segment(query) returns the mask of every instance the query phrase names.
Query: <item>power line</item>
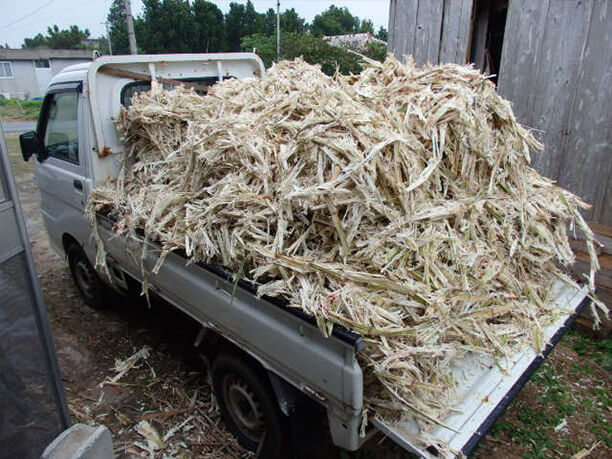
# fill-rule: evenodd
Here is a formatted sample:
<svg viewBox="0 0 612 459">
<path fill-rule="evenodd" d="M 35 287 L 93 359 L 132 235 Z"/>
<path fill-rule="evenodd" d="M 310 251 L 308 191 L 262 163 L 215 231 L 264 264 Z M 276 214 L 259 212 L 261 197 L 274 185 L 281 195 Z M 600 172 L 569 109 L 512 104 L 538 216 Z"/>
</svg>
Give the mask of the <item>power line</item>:
<svg viewBox="0 0 612 459">
<path fill-rule="evenodd" d="M 3 30 L 12 26 L 24 20 L 29 18 L 33 15 L 37 13 L 48 6 L 56 0 L 49 0 L 49 1 L 35 10 L 16 20 L 10 23 L 3 26 L 0 26 L 0 30 Z"/>
</svg>

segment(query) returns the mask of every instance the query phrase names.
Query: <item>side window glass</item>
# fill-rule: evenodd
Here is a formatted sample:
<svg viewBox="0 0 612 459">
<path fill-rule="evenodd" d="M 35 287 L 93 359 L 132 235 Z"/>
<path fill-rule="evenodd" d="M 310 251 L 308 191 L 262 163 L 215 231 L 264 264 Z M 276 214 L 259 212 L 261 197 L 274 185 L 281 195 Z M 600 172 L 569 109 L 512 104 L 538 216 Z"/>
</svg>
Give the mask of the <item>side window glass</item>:
<svg viewBox="0 0 612 459">
<path fill-rule="evenodd" d="M 46 116 L 46 125 L 44 139 L 44 143 L 45 149 L 50 156 L 76 164 L 79 164 L 78 155 L 78 93 L 73 92 L 51 94 L 51 99 L 48 104 Z"/>
</svg>

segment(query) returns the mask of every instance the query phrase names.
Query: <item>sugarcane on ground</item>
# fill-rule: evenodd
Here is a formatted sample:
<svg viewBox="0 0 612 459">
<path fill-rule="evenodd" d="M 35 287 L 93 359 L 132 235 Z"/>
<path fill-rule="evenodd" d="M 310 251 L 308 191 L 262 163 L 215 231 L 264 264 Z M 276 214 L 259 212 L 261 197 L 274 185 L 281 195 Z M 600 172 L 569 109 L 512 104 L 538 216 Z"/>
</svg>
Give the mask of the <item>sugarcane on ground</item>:
<svg viewBox="0 0 612 459">
<path fill-rule="evenodd" d="M 146 420 L 164 437 L 174 427 L 189 421 L 166 441 L 165 449 L 156 452 L 159 458 L 175 448 L 189 456 L 237 457 L 246 455 L 221 422 L 212 402 L 202 363 L 191 345 L 198 328 L 170 307 L 156 302 L 150 310 L 143 304 L 121 304 L 106 311 L 94 311 L 83 305 L 72 282 L 67 265 L 50 249 L 40 214 L 40 200 L 32 172 L 33 162 L 25 163 L 21 160 L 17 136 L 7 138 L 22 205 L 45 298 L 73 422 L 105 423 L 111 430 L 117 457 L 143 457 L 147 454 L 138 444 L 147 444 L 146 439 L 135 430 L 140 421 Z M 593 449 L 589 457 L 610 457 L 612 453 L 612 398 L 612 344 L 610 340 L 594 341 L 572 331 L 559 345 L 494 426 L 475 453 L 474 457 L 566 457 Z M 314 457 L 409 457 L 402 450 L 380 435 L 372 439 L 357 453 L 348 453 L 335 449 L 327 439 L 319 449 L 306 455 Z M 139 363 L 114 385 L 98 385 L 116 374 L 113 370 L 115 359 L 126 359 L 145 346 L 151 347 L 150 357 Z"/>
</svg>

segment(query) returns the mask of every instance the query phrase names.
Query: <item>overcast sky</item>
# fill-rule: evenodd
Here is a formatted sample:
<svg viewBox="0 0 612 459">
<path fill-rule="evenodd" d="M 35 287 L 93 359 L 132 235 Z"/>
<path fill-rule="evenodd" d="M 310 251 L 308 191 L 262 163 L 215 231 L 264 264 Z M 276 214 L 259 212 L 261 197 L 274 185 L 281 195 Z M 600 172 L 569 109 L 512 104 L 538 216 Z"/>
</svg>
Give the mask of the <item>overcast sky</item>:
<svg viewBox="0 0 612 459">
<path fill-rule="evenodd" d="M 8 43 L 11 48 L 20 48 L 24 38 L 31 37 L 40 32 L 46 31 L 47 26 L 56 24 L 61 28 L 66 28 L 70 25 L 75 24 L 82 28 L 89 28 L 92 37 L 97 38 L 105 33 L 103 23 L 106 19 L 111 0 L 0 0 L 0 44 Z M 377 30 L 379 26 L 387 27 L 388 18 L 389 0 L 281 0 L 281 10 L 295 8 L 297 12 L 309 22 L 319 13 L 332 4 L 341 7 L 347 6 L 352 14 L 362 18 L 368 18 L 372 20 Z M 256 10 L 263 13 L 269 8 L 276 8 L 276 0 L 253 0 Z M 229 8 L 231 1 L 246 3 L 246 1 L 234 0 L 211 0 L 225 13 Z M 132 11 L 136 17 L 142 10 L 142 0 L 132 0 Z"/>
</svg>

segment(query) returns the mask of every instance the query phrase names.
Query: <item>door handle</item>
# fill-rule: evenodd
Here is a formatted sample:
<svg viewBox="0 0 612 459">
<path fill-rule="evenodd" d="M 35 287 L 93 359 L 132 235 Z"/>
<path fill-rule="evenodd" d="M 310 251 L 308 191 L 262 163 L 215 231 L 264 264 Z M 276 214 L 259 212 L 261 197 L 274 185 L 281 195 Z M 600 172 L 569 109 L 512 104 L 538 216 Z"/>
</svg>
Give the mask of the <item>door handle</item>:
<svg viewBox="0 0 612 459">
<path fill-rule="evenodd" d="M 81 181 L 75 179 L 74 181 L 73 179 L 73 185 L 75 189 L 79 191 L 83 191 L 83 185 Z"/>
</svg>

